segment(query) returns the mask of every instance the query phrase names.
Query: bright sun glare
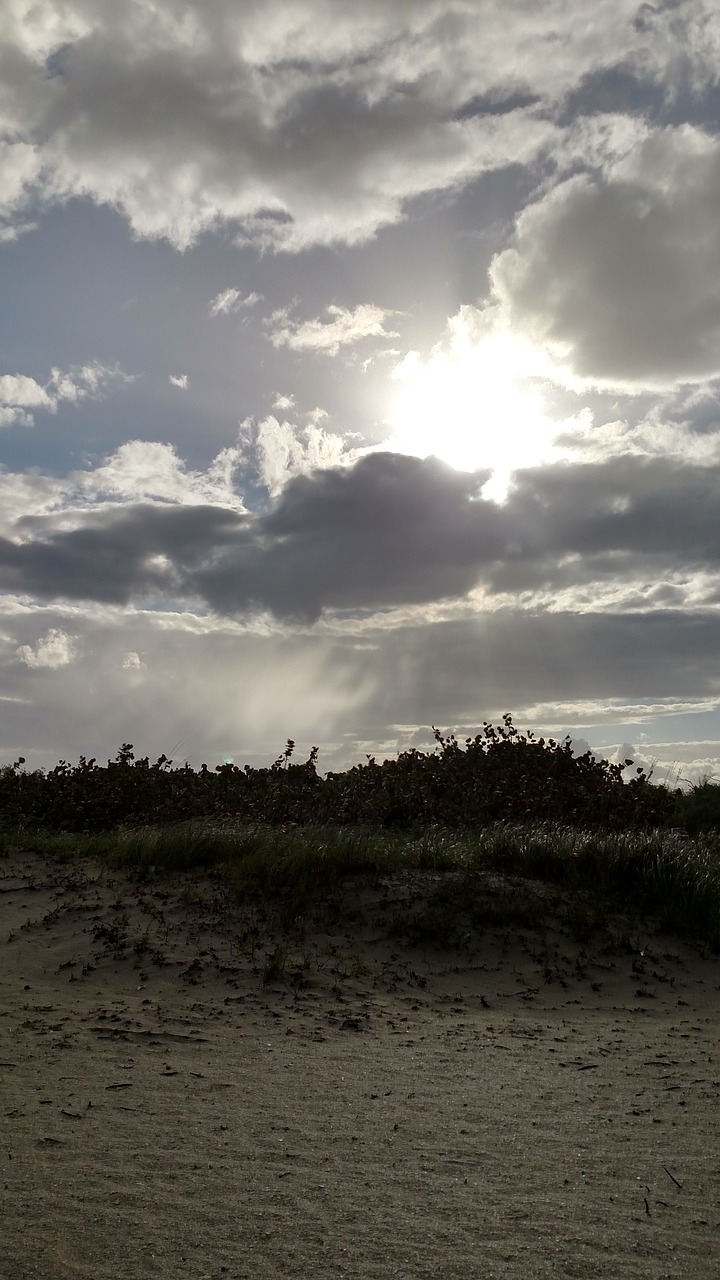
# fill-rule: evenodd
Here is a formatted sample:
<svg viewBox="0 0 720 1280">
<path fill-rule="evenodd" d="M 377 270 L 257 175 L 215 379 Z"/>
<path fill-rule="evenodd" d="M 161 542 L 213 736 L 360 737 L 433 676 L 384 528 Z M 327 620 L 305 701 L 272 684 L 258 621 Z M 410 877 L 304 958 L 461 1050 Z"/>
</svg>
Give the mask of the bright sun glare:
<svg viewBox="0 0 720 1280">
<path fill-rule="evenodd" d="M 483 497 L 501 501 L 506 495 L 512 471 L 546 461 L 553 456 L 552 440 L 567 425 L 547 415 L 539 385 L 540 366 L 538 353 L 525 342 L 508 333 L 494 333 L 473 341 L 469 335 L 455 332 L 450 348 L 437 347 L 425 361 L 415 352 L 410 352 L 391 375 L 398 385 L 387 421 L 392 432 L 384 445 L 394 451 L 423 457 L 434 455 L 460 470 L 492 469 L 493 475 L 483 488 Z"/>
</svg>

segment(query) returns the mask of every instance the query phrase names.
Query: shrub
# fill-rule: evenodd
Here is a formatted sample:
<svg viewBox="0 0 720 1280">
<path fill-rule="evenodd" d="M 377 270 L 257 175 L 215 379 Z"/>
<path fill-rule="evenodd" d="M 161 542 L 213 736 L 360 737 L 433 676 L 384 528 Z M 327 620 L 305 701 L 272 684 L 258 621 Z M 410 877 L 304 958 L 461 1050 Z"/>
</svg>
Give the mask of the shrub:
<svg viewBox="0 0 720 1280">
<path fill-rule="evenodd" d="M 678 825 L 678 797 L 652 784 L 641 768 L 626 783 L 622 777 L 632 760 L 617 764 L 595 759 L 590 752 L 575 758 L 569 737 L 560 742 L 517 731 L 508 713 L 498 727 L 486 722 L 481 733 L 462 742 L 435 729 L 436 747 L 430 751 L 409 750 L 379 764 L 372 757 L 342 773 L 317 774 L 317 747 L 304 763 L 293 763 L 293 739 L 269 769 L 227 764 L 195 771 L 187 763 L 177 768 L 164 754 L 152 765 L 147 757 L 135 759 L 132 744 L 123 744 L 115 759 L 103 766 L 83 756 L 75 767 L 63 761 L 49 771 L 26 771 L 23 758 L 0 770 L 0 826 L 91 833 L 198 819 L 278 826 L 318 824 L 418 830 L 436 827 L 472 831 L 497 821 L 518 823 L 551 821 L 572 826 L 610 830 Z"/>
</svg>

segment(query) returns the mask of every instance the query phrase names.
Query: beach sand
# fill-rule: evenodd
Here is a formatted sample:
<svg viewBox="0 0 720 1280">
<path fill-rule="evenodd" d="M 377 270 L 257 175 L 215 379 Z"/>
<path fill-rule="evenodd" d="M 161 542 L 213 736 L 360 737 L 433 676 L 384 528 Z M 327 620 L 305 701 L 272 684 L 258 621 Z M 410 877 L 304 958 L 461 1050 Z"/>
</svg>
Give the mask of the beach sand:
<svg viewBox="0 0 720 1280">
<path fill-rule="evenodd" d="M 270 1280 L 275 1277 L 440 1278 L 545 1277 L 715 1280 L 720 1274 L 720 959 L 637 924 L 613 947 L 580 946 L 562 933 L 496 929 L 463 950 L 408 949 L 382 929 L 383 913 L 422 890 L 390 879 L 371 888 L 356 927 L 333 923 L 276 954 L 277 979 L 265 984 L 274 947 L 230 901 L 222 882 L 202 874 L 137 880 L 83 859 L 62 864 L 20 849 L 0 857 L 1 1280 L 192 1278 L 196 1280 Z"/>
</svg>

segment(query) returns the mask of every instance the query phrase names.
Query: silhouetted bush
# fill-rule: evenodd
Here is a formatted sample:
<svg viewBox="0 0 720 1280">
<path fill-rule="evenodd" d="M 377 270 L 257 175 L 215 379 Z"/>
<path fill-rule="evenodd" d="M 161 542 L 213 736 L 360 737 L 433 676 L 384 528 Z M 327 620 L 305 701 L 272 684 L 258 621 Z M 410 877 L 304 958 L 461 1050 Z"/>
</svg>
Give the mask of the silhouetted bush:
<svg viewBox="0 0 720 1280">
<path fill-rule="evenodd" d="M 675 824 L 690 834 L 696 835 L 706 832 L 720 830 L 720 784 L 707 781 L 703 781 L 684 793 L 676 792 L 676 813 Z"/>
<path fill-rule="evenodd" d="M 697 824 L 687 830 L 704 830 L 720 824 L 720 788 L 707 787 L 707 805 L 653 785 L 641 768 L 626 782 L 622 774 L 634 762 L 611 763 L 587 753 L 575 758 L 570 738 L 560 742 L 517 731 L 508 713 L 497 727 L 486 721 L 483 732 L 462 742 L 435 730 L 436 747 L 431 751 L 409 750 L 379 764 L 372 757 L 342 773 L 317 774 L 317 747 L 304 763 L 293 764 L 293 740 L 269 768 L 223 764 L 210 771 L 204 763 L 197 772 L 187 764 L 177 767 L 164 755 L 151 765 L 147 757 L 135 759 L 132 744 L 123 744 L 116 758 L 105 766 L 83 756 L 75 767 L 63 761 L 49 771 L 26 771 L 23 758 L 0 770 L 0 822 L 2 826 L 91 833 L 122 827 L 157 825 L 197 818 L 276 826 L 317 824 L 412 829 L 440 826 L 460 830 L 479 829 L 499 820 L 516 823 L 549 821 L 590 829 L 616 830 Z"/>
</svg>

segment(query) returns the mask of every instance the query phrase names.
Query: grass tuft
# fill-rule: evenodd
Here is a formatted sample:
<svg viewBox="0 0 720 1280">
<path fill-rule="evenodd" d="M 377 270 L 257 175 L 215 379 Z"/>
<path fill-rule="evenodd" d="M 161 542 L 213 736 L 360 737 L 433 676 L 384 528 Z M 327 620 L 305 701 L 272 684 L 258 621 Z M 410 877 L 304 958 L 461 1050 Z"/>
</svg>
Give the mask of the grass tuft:
<svg viewBox="0 0 720 1280">
<path fill-rule="evenodd" d="M 530 923 L 530 904 L 538 896 L 523 894 L 521 882 L 545 882 L 576 894 L 579 918 L 590 922 L 607 904 L 652 913 L 668 928 L 720 947 L 720 844 L 711 832 L 692 837 L 678 830 L 592 832 L 554 823 L 495 823 L 473 833 L 431 827 L 418 835 L 375 828 L 283 827 L 193 821 L 85 836 L 15 830 L 4 833 L 0 848 L 35 849 L 64 861 L 76 854 L 91 855 L 142 875 L 214 869 L 223 875 L 236 899 L 278 911 L 284 923 L 309 915 L 341 890 L 347 899 L 356 884 L 417 871 L 443 873 L 422 918 L 400 913 L 394 931 L 451 939 L 458 933 L 457 916 L 461 910 L 477 928 L 490 923 L 517 927 Z M 502 876 L 505 886 L 488 894 L 489 876 Z"/>
</svg>

